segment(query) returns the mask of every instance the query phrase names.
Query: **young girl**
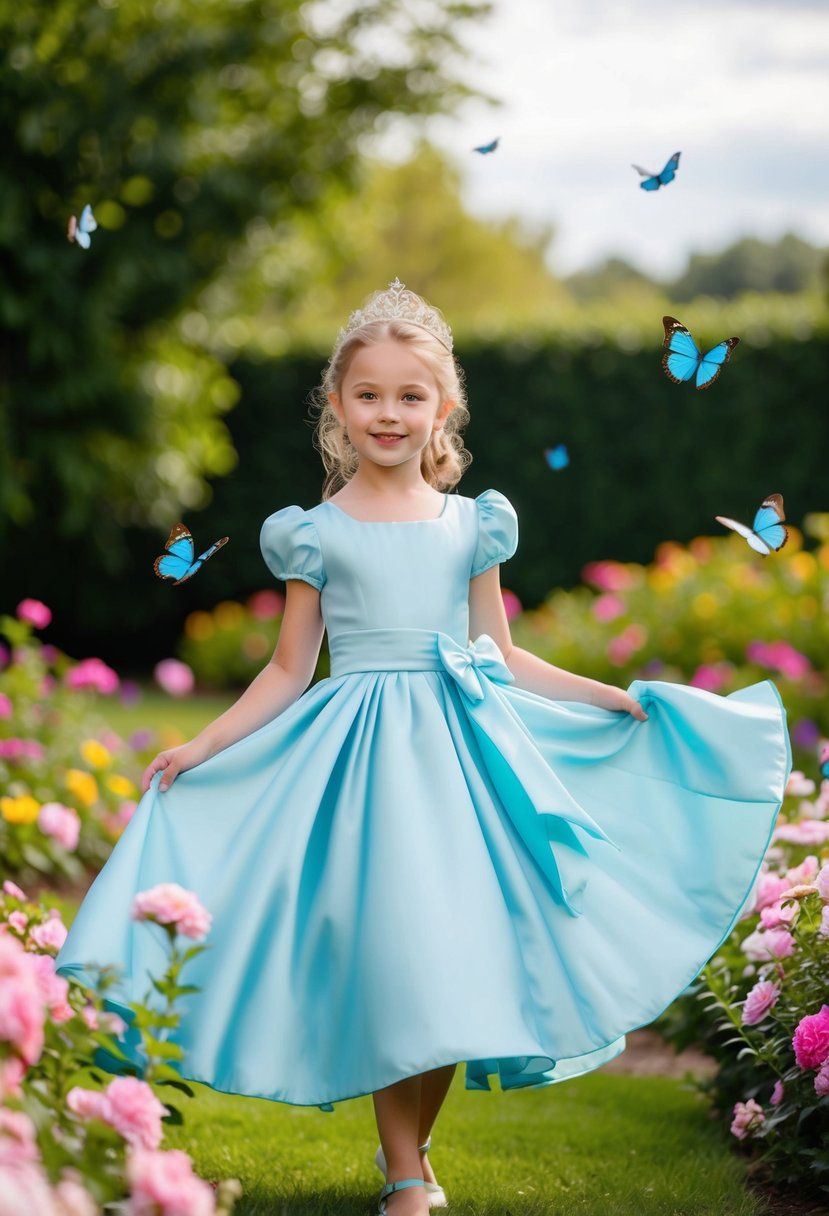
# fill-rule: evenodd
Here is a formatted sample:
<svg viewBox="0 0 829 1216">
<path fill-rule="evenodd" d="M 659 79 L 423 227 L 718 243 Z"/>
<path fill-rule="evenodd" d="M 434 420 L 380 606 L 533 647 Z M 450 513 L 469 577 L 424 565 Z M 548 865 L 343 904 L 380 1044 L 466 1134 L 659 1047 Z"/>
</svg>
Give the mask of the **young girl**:
<svg viewBox="0 0 829 1216">
<path fill-rule="evenodd" d="M 512 644 L 499 587 L 499 565 L 517 549 L 516 513 L 503 495 L 490 489 L 473 499 L 451 493 L 468 459 L 458 431 L 468 417 L 450 331 L 439 313 L 396 281 L 349 318 L 325 373 L 317 439 L 328 474 L 322 502 L 308 511 L 289 505 L 265 520 L 260 541 L 267 566 L 288 585 L 285 612 L 274 656 L 237 702 L 188 744 L 161 752 L 144 772 L 144 798 L 88 894 L 58 957 L 58 971 L 93 982 L 92 964 L 121 964 L 123 1000 L 139 999 L 161 960 L 148 933 L 129 919 L 133 894 L 162 881 L 195 891 L 213 915 L 210 947 L 189 965 L 187 982 L 199 985 L 176 1034 L 185 1054 L 181 1075 L 226 1091 L 321 1107 L 372 1092 L 381 1144 L 376 1160 L 387 1176 L 379 1207 L 393 1216 L 414 1216 L 446 1202 L 425 1153 L 457 1062 L 466 1062 L 466 1087 L 485 1091 L 496 1073 L 503 1089 L 547 1085 L 598 1067 L 623 1050 L 625 1032 L 650 1022 L 688 985 L 729 932 L 750 893 L 769 839 L 791 765 L 783 713 L 773 685 L 765 681 L 726 698 L 668 683 L 636 681 L 629 692 L 558 669 Z M 326 629 L 332 674 L 307 690 Z"/>
</svg>

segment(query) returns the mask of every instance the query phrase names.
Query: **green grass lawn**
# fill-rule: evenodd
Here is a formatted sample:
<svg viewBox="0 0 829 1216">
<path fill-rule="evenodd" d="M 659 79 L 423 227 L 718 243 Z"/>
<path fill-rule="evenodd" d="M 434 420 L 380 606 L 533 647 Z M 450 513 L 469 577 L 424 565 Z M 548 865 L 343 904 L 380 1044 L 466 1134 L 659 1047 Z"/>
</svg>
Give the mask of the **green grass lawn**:
<svg viewBox="0 0 829 1216">
<path fill-rule="evenodd" d="M 142 686 L 142 696 L 136 705 L 124 706 L 117 698 L 97 697 L 96 713 L 105 722 L 107 727 L 126 738 L 134 731 L 145 729 L 160 731 L 171 729 L 178 730 L 188 740 L 208 723 L 213 720 L 238 699 L 239 693 L 201 694 L 178 699 L 172 697 L 151 685 Z"/>
<path fill-rule="evenodd" d="M 432 1162 L 456 1216 L 573 1216 L 586 1213 L 609 1216 L 758 1216 L 764 1208 L 743 1188 L 744 1166 L 723 1141 L 722 1132 L 708 1119 L 706 1103 L 675 1079 L 594 1074 L 542 1090 L 486 1094 L 464 1091 L 460 1068 L 435 1132 Z M 333 1114 L 251 1098 L 244 1099 L 197 1086 L 195 1101 L 178 1094 L 186 1124 L 169 1130 L 164 1145 L 183 1148 L 192 1155 L 198 1172 L 206 1178 L 239 1177 L 245 1192 L 236 1209 L 239 1216 L 362 1216 L 375 1210 L 382 1179 L 372 1161 L 377 1142 L 370 1098 L 338 1104 Z"/>
</svg>

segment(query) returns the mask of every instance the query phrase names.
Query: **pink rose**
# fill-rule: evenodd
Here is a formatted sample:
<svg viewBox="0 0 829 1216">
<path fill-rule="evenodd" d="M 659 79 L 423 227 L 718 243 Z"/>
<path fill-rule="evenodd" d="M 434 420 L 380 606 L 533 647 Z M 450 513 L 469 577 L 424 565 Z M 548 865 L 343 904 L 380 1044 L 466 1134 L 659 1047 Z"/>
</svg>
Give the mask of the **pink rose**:
<svg viewBox="0 0 829 1216">
<path fill-rule="evenodd" d="M 804 1016 L 796 1028 L 792 1041 L 796 1062 L 801 1069 L 816 1069 L 824 1063 L 829 1055 L 829 1006 L 823 1005 L 819 1013 Z"/>
<path fill-rule="evenodd" d="M 794 823 L 780 825 L 774 829 L 773 840 L 782 840 L 792 844 L 801 845 L 816 845 L 825 843 L 829 838 L 829 823 L 818 819 L 807 819 Z"/>
<path fill-rule="evenodd" d="M 131 1186 L 132 1216 L 214 1216 L 215 1210 L 214 1192 L 209 1184 L 193 1174 L 191 1159 L 182 1150 L 154 1151 L 135 1149 L 127 1156 L 127 1176 Z"/>
<path fill-rule="evenodd" d="M 733 1119 L 730 1129 L 731 1133 L 740 1140 L 745 1139 L 747 1134 L 758 1129 L 765 1120 L 765 1116 L 760 1105 L 753 1099 L 749 1099 L 746 1103 L 736 1102 L 733 1109 Z"/>
<path fill-rule="evenodd" d="M 29 918 L 20 910 L 13 910 L 8 917 L 8 924 L 23 935 L 29 922 Z"/>
<path fill-rule="evenodd" d="M 56 1023 L 67 1021 L 74 1016 L 74 1011 L 68 1001 L 69 984 L 65 978 L 56 974 L 54 956 L 45 954 L 32 956 L 32 962 L 37 974 L 41 995 L 48 1008 L 52 1021 Z"/>
<path fill-rule="evenodd" d="M 822 867 L 815 879 L 815 884 L 821 899 L 825 903 L 829 903 L 829 864 Z"/>
<path fill-rule="evenodd" d="M 58 918 L 52 918 L 32 929 L 30 935 L 32 941 L 45 950 L 54 950 L 56 954 L 63 945 L 66 939 L 68 931 L 65 925 Z"/>
<path fill-rule="evenodd" d="M 791 884 L 783 877 L 773 873 L 763 872 L 757 881 L 754 911 L 759 911 L 764 907 L 777 902 L 781 895 Z"/>
<path fill-rule="evenodd" d="M 37 629 L 45 628 L 50 623 L 52 616 L 50 609 L 40 601 L 33 599 L 24 599 L 17 606 L 17 615 L 19 620 L 29 622 Z"/>
<path fill-rule="evenodd" d="M 624 565 L 611 561 L 599 561 L 588 563 L 582 570 L 582 579 L 600 590 L 613 592 L 624 590 L 631 586 L 636 580 Z"/>
<path fill-rule="evenodd" d="M 23 1112 L 10 1110 L 0 1106 L 0 1165 L 13 1165 L 25 1162 L 35 1162 L 39 1160 L 39 1152 L 36 1140 L 36 1129 L 30 1117 Z"/>
<path fill-rule="evenodd" d="M 7 1041 L 27 1065 L 38 1061 L 43 1048 L 43 1032 L 46 1010 L 39 986 L 33 956 L 26 953 L 19 941 L 9 934 L 0 934 L 0 1041 Z"/>
<path fill-rule="evenodd" d="M 18 1098 L 22 1096 L 21 1084 L 26 1072 L 26 1065 L 20 1057 L 14 1055 L 0 1061 L 0 1102 L 4 1102 L 9 1097 Z"/>
<path fill-rule="evenodd" d="M 106 1094 L 76 1086 L 69 1090 L 66 1096 L 65 1102 L 68 1109 L 79 1118 L 85 1120 L 96 1119 L 109 1123 L 109 1104 Z"/>
<path fill-rule="evenodd" d="M 65 1169 L 61 1178 L 55 1188 L 55 1194 L 61 1216 L 99 1216 L 100 1209 L 97 1203 L 82 1184 L 82 1180 L 77 1171 L 70 1169 Z"/>
<path fill-rule="evenodd" d="M 815 792 L 815 783 L 812 779 L 806 778 L 802 771 L 797 770 L 793 770 L 790 774 L 785 790 L 785 794 L 789 796 L 802 797 L 806 797 Z"/>
<path fill-rule="evenodd" d="M 782 1080 L 778 1079 L 774 1085 L 770 1101 L 771 1106 L 777 1106 L 782 1102 L 784 1094 L 784 1085 Z"/>
<path fill-rule="evenodd" d="M 27 898 L 24 892 L 12 880 L 5 880 L 2 885 L 3 892 L 23 901 Z"/>
<path fill-rule="evenodd" d="M 114 1079 L 108 1086 L 105 1092 L 109 1108 L 106 1121 L 119 1132 L 132 1147 L 156 1149 L 162 1140 L 161 1118 L 169 1111 L 156 1097 L 149 1085 L 137 1078 L 124 1076 Z"/>
<path fill-rule="evenodd" d="M 42 806 L 37 819 L 38 826 L 43 833 L 52 837 L 68 852 L 73 852 L 77 847 L 80 834 L 81 822 L 79 815 L 74 809 L 65 806 L 58 802 L 49 802 Z"/>
<path fill-rule="evenodd" d="M 46 1173 L 39 1164 L 26 1162 L 18 1165 L 0 1165 L 0 1216 L 36 1216 L 64 1216 L 56 1205 Z"/>
<path fill-rule="evenodd" d="M 771 981 L 762 980 L 755 984 L 748 994 L 743 1005 L 742 1020 L 743 1024 L 749 1026 L 754 1025 L 761 1021 L 775 1004 L 780 996 L 780 988 Z"/>
<path fill-rule="evenodd" d="M 819 865 L 817 857 L 813 855 L 808 855 L 798 866 L 791 868 L 787 871 L 785 876 L 790 885 L 793 886 L 810 882 L 814 879 L 818 871 Z"/>
<path fill-rule="evenodd" d="M 13 713 L 13 704 L 9 697 L 4 693 L 0 693 L 0 719 L 10 719 Z"/>
<path fill-rule="evenodd" d="M 761 910 L 760 919 L 761 926 L 765 929 L 774 929 L 790 925 L 796 920 L 799 913 L 799 907 L 797 903 L 791 901 L 787 903 L 776 903 Z"/>
<path fill-rule="evenodd" d="M 754 932 L 743 940 L 742 949 L 746 956 L 754 961 L 768 961 L 772 959 L 788 957 L 795 952 L 795 941 L 793 937 L 787 930 L 780 928 L 772 928 Z"/>
<path fill-rule="evenodd" d="M 821 922 L 818 931 L 821 936 L 829 937 L 829 905 L 822 907 L 821 916 Z"/>
<path fill-rule="evenodd" d="M 137 894 L 133 902 L 132 917 L 136 920 L 149 920 L 164 925 L 173 925 L 178 933 L 197 940 L 207 935 L 213 916 L 204 909 L 195 894 L 174 883 L 162 883 L 149 890 Z"/>
<path fill-rule="evenodd" d="M 718 693 L 728 682 L 733 674 L 734 669 L 732 664 L 723 662 L 715 664 L 701 664 L 693 674 L 689 682 L 690 686 L 714 693 Z"/>
</svg>

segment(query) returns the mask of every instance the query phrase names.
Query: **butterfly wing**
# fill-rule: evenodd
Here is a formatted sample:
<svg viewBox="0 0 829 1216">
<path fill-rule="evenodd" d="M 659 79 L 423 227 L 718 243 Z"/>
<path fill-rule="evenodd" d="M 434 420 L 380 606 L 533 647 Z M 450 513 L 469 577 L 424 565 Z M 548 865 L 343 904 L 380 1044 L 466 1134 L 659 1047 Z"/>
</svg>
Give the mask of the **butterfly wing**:
<svg viewBox="0 0 829 1216">
<path fill-rule="evenodd" d="M 690 379 L 698 369 L 702 357 L 687 328 L 675 318 L 668 316 L 663 316 L 663 324 L 665 333 L 663 344 L 667 350 L 661 361 L 666 374 L 674 383 L 681 383 Z"/>
<path fill-rule="evenodd" d="M 194 573 L 193 564 L 194 545 L 191 532 L 182 524 L 177 522 L 172 528 L 165 545 L 165 554 L 155 559 L 154 570 L 159 577 L 180 581 Z"/>
<path fill-rule="evenodd" d="M 488 144 L 479 146 L 473 148 L 473 151 L 483 154 L 488 154 L 494 152 L 498 145 L 500 136 L 496 138 Z"/>
<path fill-rule="evenodd" d="M 782 494 L 772 494 L 765 499 L 756 513 L 752 526 L 754 532 L 770 550 L 777 551 L 785 544 L 788 536 L 788 530 L 782 522 L 785 518 Z"/>
<path fill-rule="evenodd" d="M 94 218 L 91 207 L 88 203 L 82 210 L 79 222 L 79 226 L 83 232 L 90 233 L 96 230 L 98 226 L 97 222 Z"/>
<path fill-rule="evenodd" d="M 654 191 L 659 189 L 660 180 L 658 175 L 652 175 L 639 183 L 640 188 L 646 191 Z"/>
<path fill-rule="evenodd" d="M 547 464 L 554 471 L 559 471 L 565 468 L 569 463 L 569 453 L 565 444 L 561 443 L 552 448 L 546 449 L 544 453 Z"/>
<path fill-rule="evenodd" d="M 666 185 L 674 180 L 681 153 L 677 152 L 668 160 L 658 177 L 658 183 L 661 185 Z"/>
<path fill-rule="evenodd" d="M 704 389 L 710 387 L 718 377 L 723 367 L 730 357 L 732 350 L 741 340 L 736 336 L 722 341 L 701 357 L 696 374 L 696 389 Z"/>
<path fill-rule="evenodd" d="M 757 535 L 753 529 L 735 520 L 725 517 L 716 516 L 715 518 L 718 522 L 742 536 L 754 550 L 760 553 L 764 556 L 768 556 L 771 551 L 770 547 Z"/>
<path fill-rule="evenodd" d="M 196 561 L 200 565 L 205 563 L 209 558 L 213 556 L 215 552 L 226 544 L 229 538 L 227 537 L 221 538 L 201 554 L 199 556 Z"/>
<path fill-rule="evenodd" d="M 820 771 L 823 778 L 829 778 L 829 745 L 824 745 L 822 749 L 819 761 L 820 765 Z"/>
</svg>

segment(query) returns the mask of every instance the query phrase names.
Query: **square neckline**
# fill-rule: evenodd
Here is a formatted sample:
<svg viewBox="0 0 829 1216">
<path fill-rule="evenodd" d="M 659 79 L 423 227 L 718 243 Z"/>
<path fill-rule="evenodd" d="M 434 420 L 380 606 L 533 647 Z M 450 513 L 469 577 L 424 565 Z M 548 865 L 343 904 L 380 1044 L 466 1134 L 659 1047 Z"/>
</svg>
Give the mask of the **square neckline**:
<svg viewBox="0 0 829 1216">
<path fill-rule="evenodd" d="M 414 520 L 384 521 L 362 520 L 349 514 L 329 499 L 319 505 L 326 505 L 334 508 L 337 512 L 353 522 L 364 525 L 387 526 L 406 524 L 420 524 L 436 522 L 440 521 L 445 515 L 450 494 L 444 492 L 443 497 L 444 501 L 440 512 L 437 516 L 424 519 Z"/>
</svg>

